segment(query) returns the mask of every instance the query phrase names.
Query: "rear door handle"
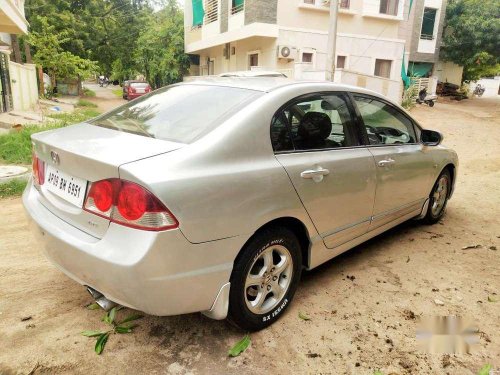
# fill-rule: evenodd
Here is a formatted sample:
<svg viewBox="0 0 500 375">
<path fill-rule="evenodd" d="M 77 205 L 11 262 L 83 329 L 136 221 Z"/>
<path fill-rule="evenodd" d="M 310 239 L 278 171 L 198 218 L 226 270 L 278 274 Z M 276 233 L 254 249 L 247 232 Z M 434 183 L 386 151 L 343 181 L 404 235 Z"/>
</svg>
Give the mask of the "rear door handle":
<svg viewBox="0 0 500 375">
<path fill-rule="evenodd" d="M 322 181 L 324 176 L 328 175 L 330 173 L 328 169 L 325 169 L 321 167 L 317 167 L 319 168 L 308 170 L 304 170 L 306 171 L 301 172 L 301 177 L 305 179 L 314 179 L 312 180 L 316 182 L 320 182 Z"/>
<path fill-rule="evenodd" d="M 395 164 L 395 160 L 391 158 L 387 158 L 389 159 L 380 160 L 378 163 L 379 168 L 380 167 L 384 167 Z"/>
</svg>

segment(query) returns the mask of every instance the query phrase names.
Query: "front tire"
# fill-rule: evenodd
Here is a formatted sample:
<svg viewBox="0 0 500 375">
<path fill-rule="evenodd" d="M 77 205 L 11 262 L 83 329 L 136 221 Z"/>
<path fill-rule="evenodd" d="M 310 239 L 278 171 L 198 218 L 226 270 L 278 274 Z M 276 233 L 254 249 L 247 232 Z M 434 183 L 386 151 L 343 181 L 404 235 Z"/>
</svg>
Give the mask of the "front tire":
<svg viewBox="0 0 500 375">
<path fill-rule="evenodd" d="M 429 203 L 426 214 L 423 221 L 428 224 L 434 224 L 438 222 L 444 215 L 447 203 L 451 189 L 451 176 L 449 171 L 446 169 L 441 172 L 433 188 L 429 197 Z"/>
<path fill-rule="evenodd" d="M 243 330 L 250 331 L 260 330 L 270 325 L 280 318 L 292 300 L 300 280 L 302 265 L 302 258 L 300 244 L 294 233 L 285 227 L 271 227 L 259 232 L 247 243 L 236 261 L 231 277 L 231 286 L 230 290 L 228 319 L 235 325 Z"/>
</svg>

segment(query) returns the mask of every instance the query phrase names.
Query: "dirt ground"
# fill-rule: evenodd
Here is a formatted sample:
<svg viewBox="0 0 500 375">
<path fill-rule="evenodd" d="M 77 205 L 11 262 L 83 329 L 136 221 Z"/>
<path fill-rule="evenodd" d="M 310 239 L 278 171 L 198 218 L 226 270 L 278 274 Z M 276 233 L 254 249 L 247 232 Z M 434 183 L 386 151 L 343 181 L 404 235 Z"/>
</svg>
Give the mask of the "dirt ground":
<svg viewBox="0 0 500 375">
<path fill-rule="evenodd" d="M 500 369 L 500 103 L 495 99 L 476 99 L 459 102 L 440 102 L 433 109 L 422 105 L 411 112 L 425 126 L 445 133 L 445 144 L 454 148 L 459 154 L 460 164 L 455 194 L 441 223 L 433 226 L 421 226 L 411 221 L 381 235 L 304 275 L 293 303 L 280 321 L 265 330 L 251 335 L 251 347 L 238 358 L 227 358 L 227 350 L 244 335 L 224 321 L 213 321 L 198 314 L 170 317 L 145 316 L 132 335 L 112 335 L 101 357 L 93 352 L 94 341 L 79 334 L 82 330 L 104 328 L 101 311 L 84 308 L 92 300 L 85 290 L 53 267 L 43 256 L 39 245 L 30 234 L 19 198 L 0 200 L 0 374 L 23 373 L 45 374 L 74 373 L 121 374 L 125 373 L 178 374 L 286 374 L 371 374 L 379 368 L 385 374 L 475 374 L 487 362 Z M 432 315 L 459 315 L 473 319 L 480 331 L 479 343 L 468 354 L 451 356 L 422 353 L 418 347 L 415 335 L 418 317 Z M 299 311 L 311 318 L 308 322 L 298 318 Z M 482 245 L 476 249 L 462 250 L 466 245 Z M 441 300 L 445 305 L 436 305 L 435 299 Z"/>
</svg>

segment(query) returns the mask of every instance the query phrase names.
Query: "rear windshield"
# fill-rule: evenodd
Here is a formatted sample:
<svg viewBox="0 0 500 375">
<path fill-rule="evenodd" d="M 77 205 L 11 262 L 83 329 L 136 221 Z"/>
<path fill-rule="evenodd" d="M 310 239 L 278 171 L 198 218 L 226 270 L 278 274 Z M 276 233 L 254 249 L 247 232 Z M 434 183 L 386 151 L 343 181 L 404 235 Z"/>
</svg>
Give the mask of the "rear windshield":
<svg viewBox="0 0 500 375">
<path fill-rule="evenodd" d="M 175 85 L 160 89 L 122 106 L 93 120 L 92 124 L 121 131 L 133 133 L 165 140 L 183 143 L 190 143 L 200 138 L 218 126 L 224 118 L 257 96 L 261 95 L 261 92 L 238 88 L 205 85 Z"/>
<path fill-rule="evenodd" d="M 144 82 L 132 82 L 129 84 L 131 87 L 138 88 L 146 88 L 150 85 L 148 83 Z"/>
</svg>

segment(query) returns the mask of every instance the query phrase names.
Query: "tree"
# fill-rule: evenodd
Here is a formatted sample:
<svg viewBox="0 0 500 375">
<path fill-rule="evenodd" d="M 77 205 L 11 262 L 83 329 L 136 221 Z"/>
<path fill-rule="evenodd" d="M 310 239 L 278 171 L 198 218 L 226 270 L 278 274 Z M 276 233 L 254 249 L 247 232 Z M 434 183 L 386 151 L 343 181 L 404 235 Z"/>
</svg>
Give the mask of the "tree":
<svg viewBox="0 0 500 375">
<path fill-rule="evenodd" d="M 35 63 L 47 69 L 52 81 L 52 85 L 55 86 L 56 77 L 61 78 L 86 78 L 98 70 L 97 62 L 82 58 L 68 51 L 64 51 L 61 45 L 68 40 L 68 33 L 64 31 L 57 33 L 55 27 L 49 25 L 46 17 L 39 17 L 40 27 L 40 31 L 33 31 L 29 34 L 28 39 L 29 43 L 36 49 L 33 59 Z"/>
<path fill-rule="evenodd" d="M 442 51 L 444 59 L 455 63 L 464 67 L 463 80 L 476 80 L 481 77 L 494 75 L 500 72 L 500 17 L 500 8 L 498 0 L 449 0 L 446 11 L 446 23 L 443 35 L 443 44 Z"/>
<path fill-rule="evenodd" d="M 145 75 L 152 87 L 156 88 L 180 81 L 189 68 L 189 58 L 184 52 L 184 35 L 183 14 L 175 0 L 168 0 L 164 9 L 156 13 L 151 17 L 148 25 L 144 28 L 137 41 L 137 47 L 135 55 L 137 66 L 142 67 Z"/>
</svg>

